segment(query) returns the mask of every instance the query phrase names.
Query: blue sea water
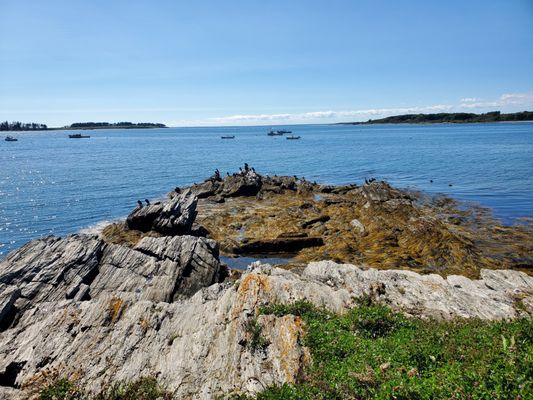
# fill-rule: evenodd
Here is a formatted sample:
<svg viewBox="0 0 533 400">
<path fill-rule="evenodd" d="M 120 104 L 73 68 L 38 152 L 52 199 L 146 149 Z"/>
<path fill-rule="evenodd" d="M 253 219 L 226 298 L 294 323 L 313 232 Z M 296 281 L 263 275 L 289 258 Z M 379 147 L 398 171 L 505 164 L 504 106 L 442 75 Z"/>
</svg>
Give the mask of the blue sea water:
<svg viewBox="0 0 533 400">
<path fill-rule="evenodd" d="M 69 139 L 67 131 L 57 131 L 17 134 L 18 142 L 0 141 L 0 257 L 31 239 L 48 234 L 62 235 L 76 232 L 102 222 L 125 217 L 136 204 L 137 199 L 162 197 L 175 186 L 187 185 L 206 179 L 217 167 L 222 173 L 235 171 L 246 161 L 262 174 L 285 174 L 303 176 L 307 179 L 329 184 L 359 183 L 370 177 L 388 180 L 394 185 L 447 194 L 462 200 L 472 201 L 492 208 L 496 216 L 511 224 L 519 217 L 533 217 L 533 123 L 501 123 L 497 124 L 377 125 L 351 126 L 315 125 L 284 127 L 301 136 L 301 140 L 287 140 L 283 137 L 267 137 L 268 127 L 184 128 L 142 130 L 96 130 L 83 132 L 92 136 L 88 139 Z M 235 140 L 221 140 L 221 135 L 235 135 Z"/>
</svg>

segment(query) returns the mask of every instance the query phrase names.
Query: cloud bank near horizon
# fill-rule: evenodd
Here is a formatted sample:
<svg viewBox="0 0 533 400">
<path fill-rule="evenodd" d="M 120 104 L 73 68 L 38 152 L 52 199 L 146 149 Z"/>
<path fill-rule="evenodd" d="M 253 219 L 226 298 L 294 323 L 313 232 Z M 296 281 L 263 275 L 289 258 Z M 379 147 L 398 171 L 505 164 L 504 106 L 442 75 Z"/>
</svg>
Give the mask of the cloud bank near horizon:
<svg viewBox="0 0 533 400">
<path fill-rule="evenodd" d="M 415 113 L 464 112 L 472 112 L 483 109 L 494 108 L 503 108 L 525 106 L 533 106 L 533 92 L 526 92 L 524 93 L 511 93 L 503 94 L 495 100 L 486 100 L 474 97 L 462 98 L 458 104 L 441 104 L 426 106 L 400 107 L 384 108 L 375 108 L 355 110 L 325 111 L 314 111 L 298 113 L 254 114 L 241 114 L 211 118 L 205 123 L 211 125 L 237 125 L 268 124 L 281 123 L 279 124 L 326 122 L 337 122 L 343 120 L 354 119 L 359 121 L 377 117 L 384 117 L 393 115 Z"/>
</svg>

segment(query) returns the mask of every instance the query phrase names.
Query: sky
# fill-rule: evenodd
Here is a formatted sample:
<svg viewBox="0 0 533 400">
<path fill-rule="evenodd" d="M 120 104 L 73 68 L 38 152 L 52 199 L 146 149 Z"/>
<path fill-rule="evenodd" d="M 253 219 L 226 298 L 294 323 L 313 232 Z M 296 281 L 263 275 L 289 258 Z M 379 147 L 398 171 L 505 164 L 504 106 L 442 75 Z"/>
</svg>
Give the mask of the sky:
<svg viewBox="0 0 533 400">
<path fill-rule="evenodd" d="M 162 122 L 170 126 L 263 125 L 357 121 L 404 113 L 465 111 L 469 112 L 533 110 L 533 0 L 454 0 L 438 1 L 416 0 L 296 0 L 242 1 L 90 0 L 0 0 L 0 120 L 46 123 L 50 126 L 61 126 L 75 122 L 94 121 Z"/>
</svg>

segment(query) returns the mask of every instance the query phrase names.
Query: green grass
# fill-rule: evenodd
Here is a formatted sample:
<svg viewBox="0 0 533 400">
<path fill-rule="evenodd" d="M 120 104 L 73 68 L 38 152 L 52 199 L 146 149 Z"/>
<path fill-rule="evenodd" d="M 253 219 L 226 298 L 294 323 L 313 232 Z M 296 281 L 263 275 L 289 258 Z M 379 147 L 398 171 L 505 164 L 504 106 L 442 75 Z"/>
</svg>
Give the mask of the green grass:
<svg viewBox="0 0 533 400">
<path fill-rule="evenodd" d="M 301 316 L 306 324 L 306 332 L 302 343 L 311 350 L 313 362 L 308 366 L 305 377 L 299 383 L 268 388 L 256 397 L 261 400 L 290 399 L 501 399 L 533 399 L 533 322 L 530 318 L 509 322 L 489 322 L 477 320 L 431 321 L 406 318 L 384 306 L 367 303 L 351 310 L 344 315 L 337 315 L 304 302 L 298 302 L 290 305 L 274 305 L 262 308 L 261 313 L 280 316 L 289 314 Z"/>
</svg>

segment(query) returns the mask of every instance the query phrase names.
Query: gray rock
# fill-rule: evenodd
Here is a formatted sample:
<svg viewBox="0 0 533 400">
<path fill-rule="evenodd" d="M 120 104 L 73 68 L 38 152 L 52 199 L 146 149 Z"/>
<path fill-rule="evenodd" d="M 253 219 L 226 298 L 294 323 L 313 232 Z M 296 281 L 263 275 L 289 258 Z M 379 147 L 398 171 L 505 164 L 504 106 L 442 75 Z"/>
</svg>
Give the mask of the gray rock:
<svg viewBox="0 0 533 400">
<path fill-rule="evenodd" d="M 369 183 L 362 186 L 361 190 L 363 194 L 369 202 L 374 203 L 379 203 L 388 201 L 393 200 L 410 200 L 409 196 L 403 192 L 399 190 L 394 188 L 387 183 L 383 181 L 374 181 L 376 182 Z"/>
<path fill-rule="evenodd" d="M 21 315 L 16 325 L 0 333 L 0 374 L 12 371 L 12 384 L 0 389 L 3 398 L 27 398 L 31 393 L 31 383 L 36 382 L 51 370 L 57 370 L 60 375 L 81 377 L 79 383 L 88 389 L 96 391 L 103 384 L 154 374 L 179 399 L 212 399 L 232 393 L 256 393 L 268 385 L 295 382 L 309 357 L 307 349 L 301 345 L 302 321 L 297 317 L 264 315 L 257 317 L 263 336 L 269 344 L 255 351 L 249 348 L 250 334 L 247 325 L 263 304 L 290 303 L 303 298 L 338 313 L 356 305 L 356 298 L 366 294 L 407 314 L 425 317 L 450 318 L 458 316 L 470 318 L 503 319 L 529 315 L 533 312 L 533 278 L 516 271 L 482 271 L 480 281 L 457 276 L 421 275 L 407 271 L 381 271 L 324 261 L 309 264 L 302 272 L 274 268 L 264 264 L 256 264 L 233 284 L 215 283 L 199 290 L 191 298 L 179 298 L 172 302 L 158 300 L 171 297 L 168 275 L 178 276 L 184 265 L 192 265 L 190 276 L 197 273 L 198 281 L 217 281 L 209 267 L 215 258 L 215 243 L 205 239 L 183 236 L 173 238 L 144 238 L 133 250 L 106 246 L 101 256 L 100 271 L 91 286 L 91 299 L 83 301 L 61 298 L 34 303 Z M 186 291 L 194 284 L 185 281 L 188 276 L 181 275 L 184 281 L 177 279 L 178 287 Z M 105 272 L 110 267 L 129 270 L 127 275 Z M 0 267 L 11 270 L 16 254 Z M 150 287 L 149 276 L 162 278 L 160 282 Z M 516 307 L 517 293 L 525 306 Z M 8 288 L 5 284 L 0 289 L 0 298 Z"/>
<path fill-rule="evenodd" d="M 21 295 L 17 296 L 16 307 L 21 311 L 33 303 L 48 301 L 55 301 L 74 297 L 82 284 L 90 284 L 97 273 L 98 265 L 103 249 L 103 242 L 95 236 L 79 235 L 72 235 L 62 239 L 51 236 L 29 242 L 18 250 L 11 253 L 0 264 L 0 283 L 19 290 Z"/>
<path fill-rule="evenodd" d="M 357 219 L 352 219 L 354 220 L 350 221 L 350 226 L 352 227 L 360 233 L 364 233 L 365 232 L 365 228 L 363 224 Z"/>
<path fill-rule="evenodd" d="M 209 179 L 200 184 L 194 185 L 191 188 L 192 193 L 200 199 L 209 197 L 214 195 L 221 186 L 221 182 L 211 179 Z"/>
<path fill-rule="evenodd" d="M 143 207 L 138 207 L 127 217 L 126 222 L 129 229 L 145 232 L 154 231 L 166 235 L 175 235 L 188 234 L 196 217 L 197 198 L 191 193 L 190 188 L 164 202 L 156 203 Z"/>
<path fill-rule="evenodd" d="M 141 207 L 137 207 L 127 216 L 126 223 L 129 229 L 136 230 L 143 232 L 147 232 L 153 229 L 153 224 L 156 219 L 161 213 L 164 207 L 164 203 L 158 202 L 145 206 Z M 175 195 L 172 199 L 176 197 Z"/>
<path fill-rule="evenodd" d="M 254 196 L 258 194 L 261 188 L 262 184 L 261 176 L 250 170 L 244 173 L 233 176 L 228 176 L 224 178 L 219 194 L 224 197 Z"/>
</svg>

